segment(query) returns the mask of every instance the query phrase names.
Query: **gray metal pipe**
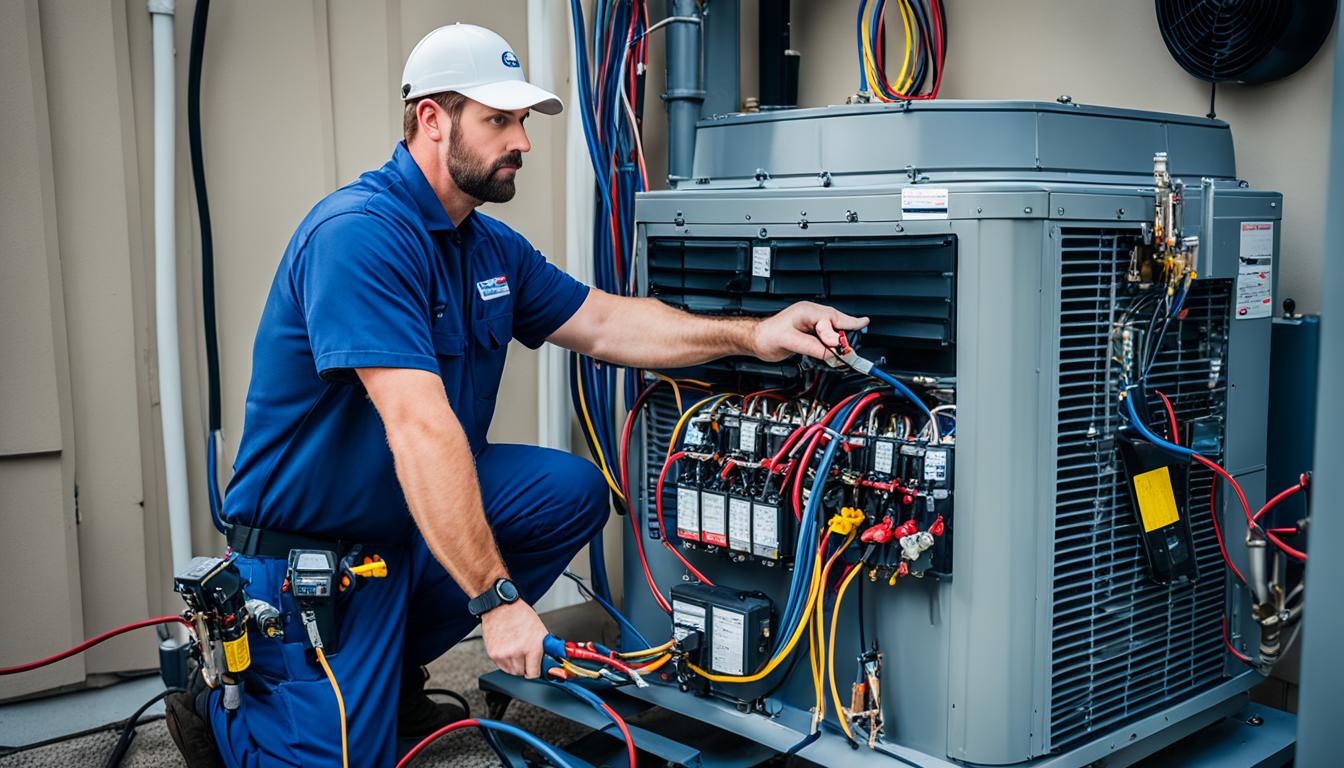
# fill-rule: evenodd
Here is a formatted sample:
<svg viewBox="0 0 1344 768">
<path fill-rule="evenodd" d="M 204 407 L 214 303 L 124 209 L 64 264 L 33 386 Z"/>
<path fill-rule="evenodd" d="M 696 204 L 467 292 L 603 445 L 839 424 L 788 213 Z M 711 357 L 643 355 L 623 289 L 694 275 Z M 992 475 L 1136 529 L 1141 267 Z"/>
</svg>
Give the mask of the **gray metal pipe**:
<svg viewBox="0 0 1344 768">
<path fill-rule="evenodd" d="M 699 24 L 686 21 L 674 21 L 667 30 L 666 88 L 663 98 L 667 105 L 668 125 L 668 184 L 675 189 L 680 181 L 691 179 L 692 173 L 696 124 L 700 116 L 700 109 L 705 96 L 700 77 L 701 61 L 700 31 Z M 694 17 L 696 13 L 696 0 L 672 0 L 670 9 L 672 17 Z"/>
</svg>

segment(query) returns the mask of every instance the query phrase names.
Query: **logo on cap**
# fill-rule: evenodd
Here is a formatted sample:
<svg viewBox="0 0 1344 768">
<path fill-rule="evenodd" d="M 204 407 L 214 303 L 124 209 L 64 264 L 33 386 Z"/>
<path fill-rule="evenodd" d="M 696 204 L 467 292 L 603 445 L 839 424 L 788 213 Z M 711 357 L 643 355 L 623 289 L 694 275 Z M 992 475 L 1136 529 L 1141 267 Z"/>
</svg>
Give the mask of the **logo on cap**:
<svg viewBox="0 0 1344 768">
<path fill-rule="evenodd" d="M 519 61 L 515 54 L 512 51 L 506 50 L 501 54 L 501 61 L 506 67 L 516 68 L 520 67 Z"/>
</svg>

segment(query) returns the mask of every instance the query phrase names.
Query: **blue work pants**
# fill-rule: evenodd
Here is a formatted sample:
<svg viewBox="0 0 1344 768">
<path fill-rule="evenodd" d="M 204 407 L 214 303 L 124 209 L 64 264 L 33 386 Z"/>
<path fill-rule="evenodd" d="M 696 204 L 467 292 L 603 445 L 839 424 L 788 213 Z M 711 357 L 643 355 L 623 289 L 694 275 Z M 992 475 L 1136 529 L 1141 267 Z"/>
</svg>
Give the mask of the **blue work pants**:
<svg viewBox="0 0 1344 768">
<path fill-rule="evenodd" d="M 417 531 L 405 545 L 365 548 L 388 562 L 388 577 L 370 580 L 340 605 L 338 651 L 328 659 L 345 701 L 351 766 L 391 766 L 395 763 L 397 706 L 404 670 L 430 663 L 467 635 L 479 622 L 466 611 L 467 597 L 438 563 Z M 292 598 L 281 591 L 287 565 L 284 558 L 240 557 L 238 561 L 249 596 L 264 599 L 285 613 L 285 639 L 276 641 L 251 633 L 252 681 L 246 688 L 240 708 L 232 713 L 224 710 L 219 692 L 212 694 L 210 722 L 226 766 L 341 766 L 339 711 L 331 685 L 304 645 L 305 634 Z M 507 568 L 526 602 L 538 601 L 607 519 L 607 487 L 592 463 L 564 452 L 527 445 L 488 445 L 476 458 L 485 514 Z"/>
</svg>

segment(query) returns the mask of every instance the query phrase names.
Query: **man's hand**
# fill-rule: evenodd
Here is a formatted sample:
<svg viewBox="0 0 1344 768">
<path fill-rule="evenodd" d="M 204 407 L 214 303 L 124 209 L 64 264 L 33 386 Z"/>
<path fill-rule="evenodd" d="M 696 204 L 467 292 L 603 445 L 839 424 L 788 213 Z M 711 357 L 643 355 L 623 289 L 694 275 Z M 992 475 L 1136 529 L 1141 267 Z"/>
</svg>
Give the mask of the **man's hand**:
<svg viewBox="0 0 1344 768">
<path fill-rule="evenodd" d="M 512 603 L 501 605 L 481 616 L 483 638 L 488 655 L 503 672 L 528 678 L 540 677 L 543 653 L 542 645 L 548 631 L 533 608 L 522 600 Z"/>
<path fill-rule="evenodd" d="M 825 361 L 830 355 L 831 349 L 840 345 L 838 331 L 847 331 L 860 329 L 868 325 L 868 318 L 855 318 L 833 308 L 810 302 L 799 302 L 758 323 L 753 331 L 751 355 L 768 362 L 778 362 L 797 352 Z"/>
</svg>

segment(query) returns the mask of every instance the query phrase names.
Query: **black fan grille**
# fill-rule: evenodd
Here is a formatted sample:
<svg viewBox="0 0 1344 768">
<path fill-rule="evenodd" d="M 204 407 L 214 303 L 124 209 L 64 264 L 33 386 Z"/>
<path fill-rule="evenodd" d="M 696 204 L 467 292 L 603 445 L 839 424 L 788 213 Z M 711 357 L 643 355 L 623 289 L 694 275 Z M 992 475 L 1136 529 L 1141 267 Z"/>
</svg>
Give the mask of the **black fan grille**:
<svg viewBox="0 0 1344 768">
<path fill-rule="evenodd" d="M 1192 75 L 1208 82 L 1239 80 L 1271 53 L 1287 28 L 1295 1 L 1273 0 L 1156 0 L 1156 9 L 1160 29 L 1167 47 L 1180 66 Z"/>
</svg>

